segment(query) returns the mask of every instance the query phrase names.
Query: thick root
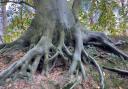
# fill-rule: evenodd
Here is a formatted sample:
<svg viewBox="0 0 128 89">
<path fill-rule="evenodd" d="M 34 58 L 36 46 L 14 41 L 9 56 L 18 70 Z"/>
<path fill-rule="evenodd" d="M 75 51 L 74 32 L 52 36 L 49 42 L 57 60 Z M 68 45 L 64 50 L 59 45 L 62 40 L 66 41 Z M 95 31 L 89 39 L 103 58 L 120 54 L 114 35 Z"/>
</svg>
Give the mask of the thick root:
<svg viewBox="0 0 128 89">
<path fill-rule="evenodd" d="M 34 56 L 38 54 L 35 48 L 34 48 L 29 51 L 27 53 L 23 58 L 20 59 L 22 60 L 17 61 L 14 63 L 9 67 L 5 70 L 0 73 L 0 80 L 1 82 L 5 80 L 7 80 L 5 79 L 11 76 L 11 75 L 17 71 L 20 71 L 22 68 L 22 70 L 26 68 L 26 64 L 27 66 L 28 64 Z"/>
<path fill-rule="evenodd" d="M 5 81 L 5 80 L 13 75 L 17 74 L 17 75 L 22 72 L 25 73 L 30 72 L 28 73 L 33 74 L 37 71 L 40 64 L 40 61 L 43 61 L 42 65 L 41 63 L 42 70 L 41 68 L 41 72 L 47 75 L 53 68 L 55 64 L 56 61 L 55 61 L 60 55 L 65 61 L 70 60 L 72 61 L 69 71 L 72 75 L 73 73 L 78 74 L 80 74 L 76 72 L 80 72 L 85 80 L 87 77 L 85 70 L 84 61 L 87 61 L 88 58 L 95 66 L 96 67 L 100 77 L 100 83 L 101 89 L 104 89 L 104 78 L 103 74 L 102 69 L 93 57 L 88 54 L 84 48 L 88 43 L 91 43 L 95 45 L 103 45 L 110 48 L 109 51 L 111 48 L 111 52 L 115 53 L 116 55 L 121 56 L 127 59 L 128 59 L 128 56 L 120 50 L 114 46 L 114 43 L 105 35 L 101 33 L 95 32 L 82 32 L 84 31 L 80 24 L 79 23 L 75 25 L 73 30 L 73 34 L 71 34 L 73 38 L 72 39 L 74 41 L 72 41 L 71 41 L 73 45 L 70 45 L 70 47 L 73 48 L 73 51 L 70 51 L 69 46 L 69 45 L 64 45 L 70 41 L 66 39 L 64 38 L 66 38 L 64 30 L 58 32 L 60 33 L 59 37 L 60 36 L 59 40 L 57 40 L 56 44 L 53 44 L 51 34 L 48 33 L 51 38 L 50 37 L 50 40 L 48 36 L 42 36 L 40 40 L 37 44 L 36 46 L 31 49 L 18 61 L 14 63 L 9 67 L 5 70 L 0 73 L 0 84 L 2 84 L 1 82 Z M 55 51 L 51 52 L 51 49 Z M 50 65 L 50 64 L 52 60 L 52 65 Z M 74 45 L 76 46 L 74 48 Z M 74 84 L 73 87 L 75 86 Z"/>
<path fill-rule="evenodd" d="M 70 67 L 69 71 L 70 73 L 74 73 L 78 66 L 78 71 L 79 69 L 79 67 L 81 71 L 84 79 L 86 79 L 85 69 L 84 68 L 83 64 L 81 60 L 81 54 L 83 46 L 82 32 L 81 31 L 79 28 L 77 28 L 79 24 L 76 24 L 75 29 L 75 34 L 74 32 L 75 40 L 75 44 L 76 42 L 75 47 L 75 51 L 73 57 L 73 61 Z M 72 53 L 69 53 L 67 50 L 68 54 L 70 54 Z"/>
<path fill-rule="evenodd" d="M 50 47 L 50 43 L 45 44 L 44 41 L 47 39 L 44 37 L 42 37 L 38 44 L 33 48 L 26 53 L 26 55 L 22 56 L 24 57 L 20 59 L 22 60 L 17 61 L 14 63 L 9 67 L 5 70 L 0 73 L 0 80 L 1 82 L 5 80 L 6 80 L 6 78 L 10 77 L 12 74 L 18 71 L 27 71 L 27 70 L 29 66 L 29 63 L 33 60 L 31 59 L 35 58 L 38 54 L 40 58 L 41 56 L 40 55 L 44 54 L 44 50 L 48 49 Z M 38 57 L 37 57 L 34 64 L 31 66 L 36 66 L 33 68 L 38 67 L 35 65 L 37 65 L 39 60 Z M 36 71 L 34 69 L 31 71 Z"/>
<path fill-rule="evenodd" d="M 127 60 L 128 60 L 128 55 L 123 52 L 116 47 L 114 42 L 111 42 L 113 41 L 109 39 L 104 33 L 98 32 L 91 32 L 87 31 L 89 32 L 83 34 L 83 39 L 85 44 L 88 45 L 86 44 L 98 45 L 99 46 L 106 47 L 105 51 L 106 50 L 110 51 L 110 52 L 115 54 L 120 57 L 122 57 Z"/>
</svg>

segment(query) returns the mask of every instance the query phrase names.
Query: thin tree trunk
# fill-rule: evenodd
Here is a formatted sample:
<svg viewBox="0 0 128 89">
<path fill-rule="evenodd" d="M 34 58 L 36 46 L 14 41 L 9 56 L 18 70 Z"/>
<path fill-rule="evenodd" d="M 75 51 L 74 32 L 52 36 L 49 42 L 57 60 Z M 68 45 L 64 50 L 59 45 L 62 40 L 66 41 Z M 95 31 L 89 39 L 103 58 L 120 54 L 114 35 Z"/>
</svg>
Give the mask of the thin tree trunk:
<svg viewBox="0 0 128 89">
<path fill-rule="evenodd" d="M 7 23 L 7 19 L 6 8 L 6 4 L 1 4 L 0 7 L 0 44 L 4 43 L 3 42 L 2 37 L 4 33 L 5 29 L 6 31 Z"/>
</svg>

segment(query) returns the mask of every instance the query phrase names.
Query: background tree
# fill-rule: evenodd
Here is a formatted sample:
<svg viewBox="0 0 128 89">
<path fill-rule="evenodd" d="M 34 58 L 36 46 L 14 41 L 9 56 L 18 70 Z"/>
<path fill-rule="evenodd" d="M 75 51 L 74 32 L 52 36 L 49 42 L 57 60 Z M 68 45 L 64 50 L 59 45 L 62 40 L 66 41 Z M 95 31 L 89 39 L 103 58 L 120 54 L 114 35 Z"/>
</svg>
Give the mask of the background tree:
<svg viewBox="0 0 128 89">
<path fill-rule="evenodd" d="M 6 3 L 2 4 L 0 4 L 0 44 L 4 43 L 3 42 L 2 37 L 4 33 L 5 29 L 6 31 L 7 24 L 7 20 L 6 7 Z"/>
</svg>

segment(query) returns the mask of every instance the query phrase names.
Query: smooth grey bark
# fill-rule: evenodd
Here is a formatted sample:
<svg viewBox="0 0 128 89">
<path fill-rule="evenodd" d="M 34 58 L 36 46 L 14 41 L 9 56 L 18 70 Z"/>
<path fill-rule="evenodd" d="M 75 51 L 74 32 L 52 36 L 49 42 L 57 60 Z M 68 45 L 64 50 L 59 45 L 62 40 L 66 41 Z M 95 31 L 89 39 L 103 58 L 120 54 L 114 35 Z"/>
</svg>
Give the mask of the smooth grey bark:
<svg viewBox="0 0 128 89">
<path fill-rule="evenodd" d="M 2 38 L 3 35 L 5 30 L 6 30 L 7 24 L 7 19 L 6 8 L 6 4 L 0 4 L 0 44 L 2 44 L 3 43 Z"/>
</svg>

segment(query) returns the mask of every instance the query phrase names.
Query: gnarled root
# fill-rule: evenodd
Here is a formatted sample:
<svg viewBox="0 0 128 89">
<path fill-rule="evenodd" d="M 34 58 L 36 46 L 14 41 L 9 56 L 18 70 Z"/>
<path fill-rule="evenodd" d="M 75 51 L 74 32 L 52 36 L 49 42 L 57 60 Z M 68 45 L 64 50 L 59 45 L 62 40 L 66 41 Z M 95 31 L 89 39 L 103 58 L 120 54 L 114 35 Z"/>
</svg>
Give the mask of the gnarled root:
<svg viewBox="0 0 128 89">
<path fill-rule="evenodd" d="M 4 70 L 0 73 L 0 82 L 4 82 L 2 81 L 6 80 L 6 78 L 10 77 L 12 74 L 19 71 L 22 72 L 26 71 L 27 73 L 27 70 L 34 72 L 37 67 L 37 65 L 39 61 L 42 54 L 44 54 L 44 50 L 48 49 L 51 45 L 50 43 L 44 41 L 47 39 L 44 37 L 42 37 L 38 44 L 33 48 L 26 53 L 26 55 L 22 56 L 24 57 L 20 59 L 22 60 L 17 61 L 11 65 L 11 66 Z M 32 65 L 29 64 L 31 64 L 33 58 L 35 58 L 34 63 L 33 61 Z M 28 66 L 34 66 L 33 70 L 32 67 L 28 68 L 30 67 Z"/>
<path fill-rule="evenodd" d="M 53 38 L 49 33 L 50 38 L 46 36 L 42 36 L 40 40 L 37 44 L 36 46 L 31 49 L 18 61 L 14 63 L 9 67 L 0 73 L 0 84 L 8 78 L 12 76 L 13 75 L 22 73 L 27 74 L 25 73 L 33 74 L 36 72 L 40 64 L 41 60 L 44 62 L 41 64 L 42 68 L 42 72 L 46 74 L 47 75 L 52 69 L 54 67 L 55 61 L 58 57 L 59 56 L 66 60 L 70 60 L 72 61 L 71 65 L 69 69 L 70 74 L 77 73 L 80 69 L 80 73 L 82 73 L 84 79 L 86 79 L 87 76 L 86 75 L 84 63 L 85 64 L 86 59 L 90 60 L 97 69 L 99 73 L 100 79 L 100 83 L 101 89 L 105 88 L 104 87 L 104 78 L 103 74 L 102 69 L 93 57 L 88 54 L 84 48 L 87 44 L 99 45 L 101 46 L 103 45 L 110 48 L 109 51 L 112 50 L 110 51 L 116 54 L 116 55 L 124 57 L 126 59 L 128 59 L 128 56 L 120 50 L 114 46 L 114 44 L 107 36 L 102 33 L 98 32 L 93 32 L 85 31 L 82 26 L 78 23 L 72 28 L 74 28 L 72 34 L 69 34 L 73 36 L 71 43 L 75 45 L 65 45 L 70 42 L 70 39 L 66 39 L 66 35 L 63 29 L 61 30 L 59 30 L 59 40 L 57 40 L 56 45 L 53 41 L 52 43 Z M 73 51 L 72 51 L 67 47 L 73 48 Z M 83 55 L 86 58 L 84 59 L 83 60 Z M 52 60 L 52 65 L 50 65 L 50 64 Z M 55 51 L 50 51 L 53 50 Z"/>
<path fill-rule="evenodd" d="M 88 33 L 84 33 L 83 37 L 84 35 L 84 43 L 86 44 L 90 44 L 98 46 L 102 46 L 101 49 L 102 47 L 107 48 L 104 50 L 107 50 L 112 53 L 113 53 L 122 58 L 122 57 L 127 60 L 128 60 L 128 55 L 123 52 L 117 48 L 113 42 L 111 42 L 113 41 L 109 39 L 104 33 L 98 32 L 86 32 Z"/>
</svg>

